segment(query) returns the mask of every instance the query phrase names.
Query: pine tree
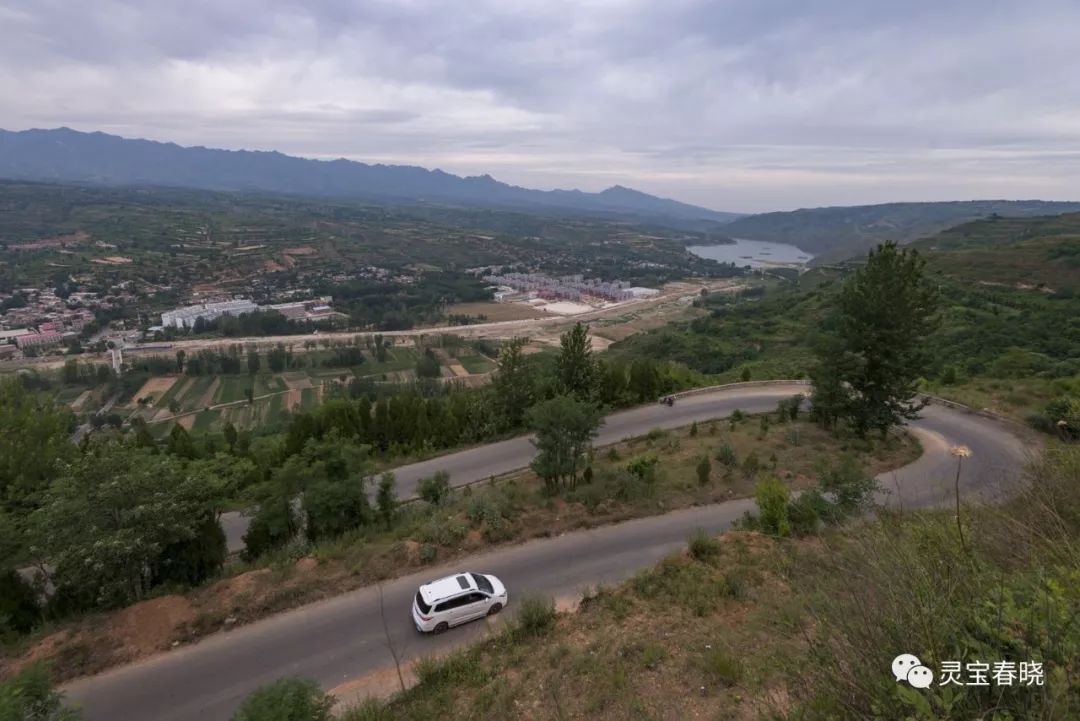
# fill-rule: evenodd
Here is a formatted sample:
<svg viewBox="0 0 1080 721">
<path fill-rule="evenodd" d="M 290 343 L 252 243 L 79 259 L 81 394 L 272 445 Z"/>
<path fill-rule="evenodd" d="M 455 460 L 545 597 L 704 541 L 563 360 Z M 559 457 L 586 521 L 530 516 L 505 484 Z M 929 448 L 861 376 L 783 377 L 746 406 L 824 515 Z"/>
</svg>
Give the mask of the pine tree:
<svg viewBox="0 0 1080 721">
<path fill-rule="evenodd" d="M 588 326 L 579 322 L 569 331 L 561 336 L 561 351 L 557 363 L 557 375 L 562 393 L 571 394 L 583 400 L 590 400 L 595 393 L 597 368 L 588 336 Z"/>
<path fill-rule="evenodd" d="M 532 402 L 532 385 L 522 351 L 524 344 L 523 339 L 515 338 L 503 345 L 499 353 L 498 367 L 492 382 L 497 410 L 501 423 L 506 430 L 521 427 L 525 411 Z"/>
<path fill-rule="evenodd" d="M 845 283 L 837 299 L 836 308 L 825 329 L 826 338 L 819 344 L 817 366 L 812 374 L 815 390 L 814 405 L 824 401 L 827 413 L 844 418 L 860 437 L 873 430 L 885 435 L 891 427 L 917 417 L 924 404 L 914 400 L 917 393 L 917 381 L 929 360 L 925 342 L 935 328 L 939 297 L 937 291 L 928 283 L 924 273 L 925 262 L 916 250 L 899 248 L 895 243 L 888 242 L 871 251 L 866 264 Z"/>
</svg>

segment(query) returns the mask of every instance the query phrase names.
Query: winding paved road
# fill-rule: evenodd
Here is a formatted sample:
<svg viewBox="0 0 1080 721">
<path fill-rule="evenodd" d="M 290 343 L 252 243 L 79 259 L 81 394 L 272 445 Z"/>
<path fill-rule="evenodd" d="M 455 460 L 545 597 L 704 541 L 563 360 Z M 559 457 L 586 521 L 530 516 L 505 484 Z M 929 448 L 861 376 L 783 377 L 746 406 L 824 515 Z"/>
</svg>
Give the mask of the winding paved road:
<svg viewBox="0 0 1080 721">
<path fill-rule="evenodd" d="M 376 590 L 368 588 L 287 612 L 135 664 L 71 683 L 64 690 L 72 701 L 82 705 L 86 721 L 225 721 L 248 692 L 282 676 L 305 676 L 330 689 L 392 665 L 382 627 Z M 435 637 L 419 636 L 411 626 L 408 610 L 417 585 L 430 579 L 464 568 L 494 573 L 505 581 L 512 597 L 531 592 L 571 599 L 587 586 L 620 581 L 684 545 L 688 534 L 698 527 L 714 533 L 727 528 L 754 504 L 746 499 L 690 509 L 489 551 L 464 561 L 386 582 L 383 590 L 391 632 L 408 659 L 435 653 L 481 638 L 489 625 L 481 621 Z M 1002 493 L 1025 461 L 1026 445 L 1007 424 L 968 412 L 933 404 L 912 427 L 926 452 L 909 466 L 881 475 L 882 502 L 917 507 L 949 503 L 957 461 L 947 452 L 952 445 L 968 445 L 973 455 L 964 463 L 961 485 L 965 497 L 991 499 Z M 600 445 L 642 434 L 655 427 L 674 427 L 727 415 L 736 408 L 746 411 L 774 410 L 778 399 L 806 390 L 795 383 L 765 386 L 742 386 L 682 398 L 672 407 L 655 405 L 611 415 L 599 435 Z M 411 495 L 417 479 L 445 469 L 457 485 L 525 467 L 534 450 L 525 437 L 468 450 L 397 469 L 400 494 Z"/>
</svg>

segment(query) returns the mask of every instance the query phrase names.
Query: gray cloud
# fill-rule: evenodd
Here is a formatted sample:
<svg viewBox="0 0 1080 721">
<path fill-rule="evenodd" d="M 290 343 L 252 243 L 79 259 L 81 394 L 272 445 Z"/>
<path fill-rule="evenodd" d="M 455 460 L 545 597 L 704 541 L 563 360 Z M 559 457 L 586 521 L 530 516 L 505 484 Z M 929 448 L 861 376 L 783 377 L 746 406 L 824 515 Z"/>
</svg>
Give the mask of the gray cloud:
<svg viewBox="0 0 1080 721">
<path fill-rule="evenodd" d="M 422 0 L 215 0 L 159 0 L 74 3 L 62 0 L 0 0 L 0 126 L 12 129 L 63 125 L 190 144 L 268 149 L 308 156 L 419 164 L 467 174 L 485 173 L 522 185 L 597 189 L 616 182 L 719 209 L 752 210 L 896 200 L 1007 197 L 1080 198 L 1080 80 L 1074 60 L 1080 8 L 1073 0 L 980 0 L 877 2 L 770 0 L 479 0 L 464 4 Z"/>
</svg>

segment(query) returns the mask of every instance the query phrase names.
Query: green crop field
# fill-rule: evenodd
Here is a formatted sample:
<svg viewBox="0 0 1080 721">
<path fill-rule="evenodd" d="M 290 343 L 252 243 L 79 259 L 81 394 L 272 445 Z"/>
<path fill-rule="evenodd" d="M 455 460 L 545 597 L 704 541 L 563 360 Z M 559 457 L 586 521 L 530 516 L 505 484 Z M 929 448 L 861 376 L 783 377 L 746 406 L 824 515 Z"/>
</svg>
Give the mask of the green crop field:
<svg viewBox="0 0 1080 721">
<path fill-rule="evenodd" d="M 487 358 L 479 355 L 460 355 L 456 358 L 466 370 L 473 374 L 486 373 L 494 370 L 496 366 L 494 362 Z"/>
</svg>

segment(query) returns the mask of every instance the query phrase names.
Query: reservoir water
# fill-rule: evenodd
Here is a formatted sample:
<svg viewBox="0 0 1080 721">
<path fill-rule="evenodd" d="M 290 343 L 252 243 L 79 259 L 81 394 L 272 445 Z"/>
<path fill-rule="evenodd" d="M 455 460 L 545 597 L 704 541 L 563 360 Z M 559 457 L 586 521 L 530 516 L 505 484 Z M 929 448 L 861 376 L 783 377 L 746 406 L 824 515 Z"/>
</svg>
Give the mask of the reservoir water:
<svg viewBox="0 0 1080 721">
<path fill-rule="evenodd" d="M 686 250 L 698 256 L 740 266 L 750 266 L 756 268 L 775 266 L 801 266 L 809 262 L 813 256 L 795 246 L 786 244 L 746 239 L 732 239 L 736 242 L 729 244 L 688 246 Z"/>
</svg>

